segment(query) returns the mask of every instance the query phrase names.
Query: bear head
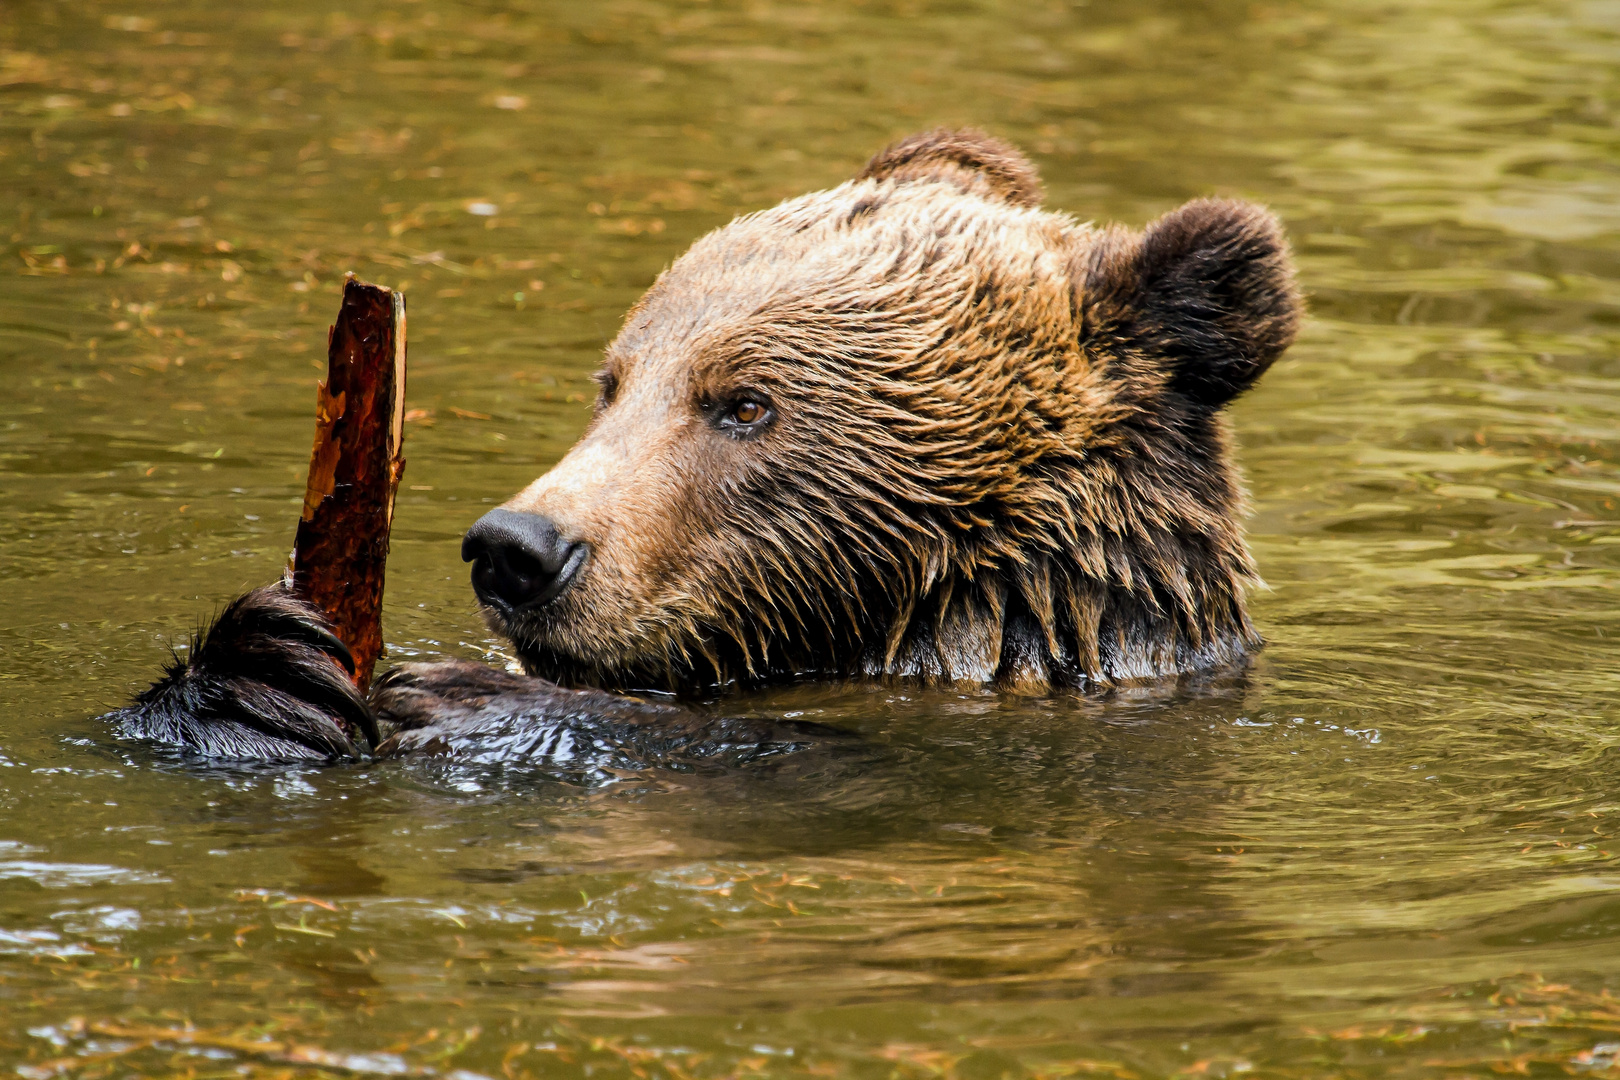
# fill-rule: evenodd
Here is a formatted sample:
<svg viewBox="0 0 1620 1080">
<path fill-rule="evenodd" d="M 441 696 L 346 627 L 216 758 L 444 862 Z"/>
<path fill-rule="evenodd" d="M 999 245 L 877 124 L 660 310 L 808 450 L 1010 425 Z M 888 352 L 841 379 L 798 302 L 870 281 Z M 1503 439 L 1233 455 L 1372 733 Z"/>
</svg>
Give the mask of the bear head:
<svg viewBox="0 0 1620 1080">
<path fill-rule="evenodd" d="M 654 282 L 605 353 L 594 416 L 579 442 L 556 466 L 471 529 L 462 549 L 486 612 L 532 673 L 572 684 L 673 690 L 809 677 L 894 676 L 944 682 L 1095 686 L 1233 663 L 1259 644 L 1243 600 L 1256 575 L 1239 526 L 1245 503 L 1220 409 L 1258 378 L 1293 339 L 1302 308 L 1281 226 L 1267 210 L 1241 201 L 1194 200 L 1140 230 L 1095 227 L 1043 209 L 1035 168 L 1009 145 L 976 131 L 935 131 L 890 145 L 849 182 L 744 216 L 700 239 Z"/>
</svg>

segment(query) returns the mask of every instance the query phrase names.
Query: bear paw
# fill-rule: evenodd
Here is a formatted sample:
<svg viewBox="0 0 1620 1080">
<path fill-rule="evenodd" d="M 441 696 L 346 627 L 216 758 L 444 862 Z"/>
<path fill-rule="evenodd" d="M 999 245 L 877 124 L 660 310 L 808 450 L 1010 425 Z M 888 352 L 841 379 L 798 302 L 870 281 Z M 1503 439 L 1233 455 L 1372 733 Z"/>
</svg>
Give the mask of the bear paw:
<svg viewBox="0 0 1620 1080">
<path fill-rule="evenodd" d="M 766 719 L 717 717 L 673 704 L 646 701 L 595 690 L 568 689 L 543 679 L 513 674 L 471 661 L 405 664 L 388 672 L 373 687 L 371 702 L 387 735 L 376 751 L 379 757 L 437 757 L 468 764 L 526 766 L 590 782 L 645 769 L 691 770 L 705 764 L 745 764 L 798 751 L 817 743 L 838 743 L 848 738 L 841 733 L 818 725 Z"/>
<path fill-rule="evenodd" d="M 122 736 L 183 748 L 203 756 L 229 759 L 326 761 L 336 758 L 359 758 L 379 741 L 375 719 L 352 679 L 353 661 L 346 646 L 334 634 L 323 614 L 280 583 L 253 590 L 231 602 L 207 629 L 195 637 L 184 660 L 177 657 L 160 680 L 128 706 L 109 715 Z"/>
</svg>

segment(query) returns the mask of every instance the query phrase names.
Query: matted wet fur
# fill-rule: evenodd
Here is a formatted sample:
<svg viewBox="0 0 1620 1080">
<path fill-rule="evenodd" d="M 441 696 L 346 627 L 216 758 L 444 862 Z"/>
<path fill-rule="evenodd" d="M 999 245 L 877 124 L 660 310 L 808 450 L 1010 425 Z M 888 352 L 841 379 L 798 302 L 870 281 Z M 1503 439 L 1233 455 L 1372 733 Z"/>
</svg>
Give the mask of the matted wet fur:
<svg viewBox="0 0 1620 1080">
<path fill-rule="evenodd" d="M 322 760 L 358 757 L 378 741 L 374 716 L 352 680 L 352 658 L 323 615 L 279 584 L 260 588 L 231 601 L 206 630 L 194 635 L 184 659 L 176 658 L 156 684 L 109 717 L 123 736 L 158 744 L 184 747 L 209 757 L 251 760 Z"/>
<path fill-rule="evenodd" d="M 1107 685 L 1232 663 L 1259 644 L 1243 596 L 1257 578 L 1240 528 L 1245 499 L 1219 412 L 1292 342 L 1301 307 L 1281 226 L 1264 208 L 1232 200 L 1195 200 L 1140 230 L 1094 227 L 1042 209 L 1035 168 L 1009 145 L 977 132 L 941 131 L 904 140 L 878 154 L 854 181 L 743 217 L 699 240 L 647 291 L 606 353 L 596 417 L 576 447 L 505 507 L 544 517 L 591 554 L 574 582 L 544 606 L 487 612 L 533 673 L 579 685 L 670 688 L 858 675 L 1041 687 Z M 764 423 L 726 426 L 739 401 L 766 405 Z"/>
<path fill-rule="evenodd" d="M 1256 576 L 1240 527 L 1245 501 L 1220 409 L 1257 379 L 1294 338 L 1301 306 L 1281 225 L 1263 208 L 1233 200 L 1195 200 L 1137 231 L 1043 211 L 1036 169 L 1011 146 L 974 131 L 933 131 L 886 148 L 852 181 L 739 219 L 699 240 L 638 301 L 606 354 L 595 418 L 571 453 L 505 507 L 545 518 L 546 535 L 579 558 L 531 605 L 488 606 L 490 622 L 512 640 L 530 678 L 461 662 L 406 665 L 382 677 L 366 701 L 347 680 L 344 651 L 319 613 L 274 585 L 236 600 L 161 681 L 114 717 L 126 735 L 223 757 L 300 759 L 437 754 L 473 761 L 554 762 L 577 745 L 647 764 L 769 756 L 815 740 L 809 729 L 770 721 L 717 719 L 688 709 L 556 685 L 683 691 L 744 683 L 858 676 L 1043 689 L 1108 687 L 1235 666 L 1260 643 L 1244 604 Z"/>
</svg>

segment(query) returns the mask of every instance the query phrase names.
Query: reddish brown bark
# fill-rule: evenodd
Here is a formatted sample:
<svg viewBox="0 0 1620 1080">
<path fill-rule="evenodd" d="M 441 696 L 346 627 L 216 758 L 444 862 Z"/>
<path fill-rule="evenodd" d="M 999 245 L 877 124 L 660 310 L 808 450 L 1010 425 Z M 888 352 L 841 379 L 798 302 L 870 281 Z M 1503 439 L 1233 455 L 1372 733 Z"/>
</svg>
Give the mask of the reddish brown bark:
<svg viewBox="0 0 1620 1080">
<path fill-rule="evenodd" d="M 347 278 L 337 322 L 330 328 L 328 378 L 318 386 L 317 424 L 302 517 L 298 526 L 291 566 L 294 588 L 326 612 L 355 659 L 355 682 L 365 690 L 382 649 L 381 608 L 394 498 L 405 465 L 402 451 L 406 358 L 406 325 L 404 296 L 384 287 L 360 282 L 351 275 Z"/>
</svg>

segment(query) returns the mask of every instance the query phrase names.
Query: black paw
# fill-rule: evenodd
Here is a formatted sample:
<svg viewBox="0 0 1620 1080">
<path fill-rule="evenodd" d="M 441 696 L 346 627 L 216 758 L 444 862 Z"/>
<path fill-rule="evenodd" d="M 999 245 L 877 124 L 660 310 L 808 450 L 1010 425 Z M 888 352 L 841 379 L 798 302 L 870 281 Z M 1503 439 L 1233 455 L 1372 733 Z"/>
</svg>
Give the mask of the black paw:
<svg viewBox="0 0 1620 1080">
<path fill-rule="evenodd" d="M 319 610 L 294 596 L 283 583 L 259 588 L 231 602 L 208 629 L 195 638 L 185 659 L 170 664 L 164 677 L 127 707 L 109 715 L 125 737 L 178 746 L 208 757 L 262 760 L 324 760 L 356 757 L 379 741 L 375 718 L 350 678 L 354 662 Z"/>
</svg>

